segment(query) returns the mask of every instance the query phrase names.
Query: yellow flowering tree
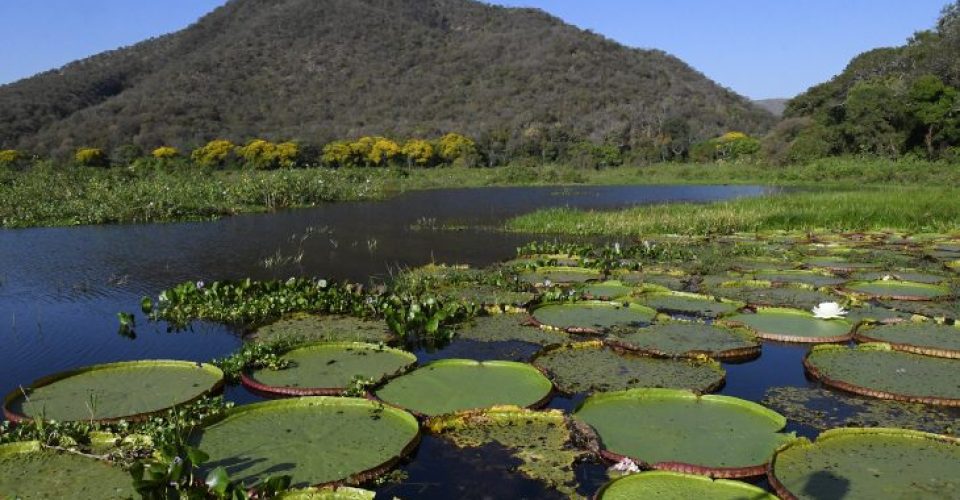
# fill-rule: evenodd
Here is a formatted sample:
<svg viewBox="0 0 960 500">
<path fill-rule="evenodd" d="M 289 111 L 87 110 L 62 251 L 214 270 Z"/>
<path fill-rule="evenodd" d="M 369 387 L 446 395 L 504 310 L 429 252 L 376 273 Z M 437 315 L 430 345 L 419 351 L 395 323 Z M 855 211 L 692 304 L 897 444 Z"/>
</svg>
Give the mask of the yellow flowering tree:
<svg viewBox="0 0 960 500">
<path fill-rule="evenodd" d="M 382 166 L 390 163 L 401 154 L 401 147 L 395 142 L 389 139 L 381 137 L 375 137 L 367 157 L 369 164 L 376 166 Z"/>
<path fill-rule="evenodd" d="M 237 155 L 247 164 L 259 169 L 267 169 L 271 167 L 275 157 L 276 149 L 276 145 L 268 141 L 261 139 L 253 139 L 244 146 L 236 148 Z"/>
<path fill-rule="evenodd" d="M 352 154 L 354 163 L 367 166 L 371 163 L 370 159 L 374 145 L 376 142 L 376 138 L 367 136 L 358 139 L 350 144 Z"/>
<path fill-rule="evenodd" d="M 227 160 L 236 147 L 233 143 L 227 140 L 217 139 L 210 142 L 192 152 L 191 157 L 194 162 L 201 166 L 208 167 L 218 167 L 223 165 Z"/>
<path fill-rule="evenodd" d="M 732 131 L 710 140 L 695 145 L 690 152 L 691 157 L 694 161 L 705 162 L 721 160 L 733 160 L 753 156 L 759 152 L 761 146 L 758 140 L 742 132 Z"/>
<path fill-rule="evenodd" d="M 335 141 L 324 146 L 322 152 L 321 159 L 324 165 L 335 168 L 340 167 L 346 167 L 353 166 L 354 153 L 351 142 L 346 141 Z"/>
<path fill-rule="evenodd" d="M 5 150 L 0 150 L 0 166 L 12 166 L 18 163 L 24 159 L 24 155 L 20 152 L 16 150 L 10 149 Z"/>
<path fill-rule="evenodd" d="M 278 167 L 285 168 L 291 168 L 297 165 L 300 155 L 300 147 L 297 143 L 288 141 L 277 144 L 274 150 L 274 162 Z"/>
<path fill-rule="evenodd" d="M 454 133 L 448 133 L 439 139 L 437 147 L 439 157 L 445 162 L 452 163 L 465 160 L 477 153 L 476 143 L 472 140 L 460 134 Z"/>
<path fill-rule="evenodd" d="M 84 147 L 77 149 L 74 155 L 75 163 L 81 166 L 94 167 L 107 166 L 107 157 L 103 150 L 99 148 Z"/>
<path fill-rule="evenodd" d="M 433 145 L 428 141 L 420 139 L 411 139 L 404 144 L 401 151 L 407 161 L 408 166 L 419 166 L 423 167 L 431 165 L 435 158 L 435 151 Z"/>
<path fill-rule="evenodd" d="M 173 147 L 167 146 L 163 146 L 153 150 L 151 154 L 153 158 L 160 160 L 166 160 L 175 158 L 179 156 L 179 150 Z"/>
</svg>

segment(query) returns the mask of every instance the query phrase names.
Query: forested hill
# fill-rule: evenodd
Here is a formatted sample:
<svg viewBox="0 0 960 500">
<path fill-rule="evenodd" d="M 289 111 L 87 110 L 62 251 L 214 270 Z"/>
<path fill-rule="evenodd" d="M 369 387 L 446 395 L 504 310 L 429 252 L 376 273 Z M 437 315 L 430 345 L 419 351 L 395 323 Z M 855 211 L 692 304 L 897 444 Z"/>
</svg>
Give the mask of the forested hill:
<svg viewBox="0 0 960 500">
<path fill-rule="evenodd" d="M 784 115 L 789 119 L 782 123 L 771 136 L 780 140 L 780 150 L 788 143 L 798 157 L 853 153 L 863 153 L 896 156 L 911 153 L 937 158 L 948 157 L 960 159 L 960 75 L 960 0 L 945 7 L 936 26 L 929 30 L 918 32 L 904 46 L 877 49 L 864 53 L 853 59 L 844 71 L 830 81 L 814 87 L 789 102 Z"/>
<path fill-rule="evenodd" d="M 147 149 L 165 144 L 188 148 L 218 137 L 241 142 L 253 137 L 321 144 L 331 140 L 370 134 L 431 137 L 449 131 L 465 133 L 483 144 L 526 140 L 559 141 L 580 137 L 636 148 L 680 149 L 727 131 L 763 132 L 775 119 L 742 97 L 719 86 L 678 59 L 660 51 L 633 49 L 571 26 L 538 10 L 495 7 L 471 0 L 233 0 L 181 32 L 102 54 L 0 88 L 0 146 L 45 154 L 66 154 L 83 145 L 110 149 L 130 143 Z"/>
</svg>

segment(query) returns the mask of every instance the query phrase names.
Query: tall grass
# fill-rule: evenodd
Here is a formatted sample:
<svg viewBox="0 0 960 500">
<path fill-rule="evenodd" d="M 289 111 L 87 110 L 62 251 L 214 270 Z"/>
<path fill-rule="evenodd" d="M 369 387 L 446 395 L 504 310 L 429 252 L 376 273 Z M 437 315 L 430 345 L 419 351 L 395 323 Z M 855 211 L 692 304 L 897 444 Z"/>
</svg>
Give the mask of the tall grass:
<svg viewBox="0 0 960 500">
<path fill-rule="evenodd" d="M 766 230 L 843 231 L 893 230 L 915 232 L 951 232 L 960 230 L 960 189 L 944 188 L 895 187 L 884 189 L 871 189 L 856 191 L 806 192 L 734 200 L 703 205 L 691 204 L 653 205 L 615 211 L 583 211 L 567 209 L 548 209 L 511 219 L 507 224 L 508 230 L 531 233 L 618 236 L 640 236 L 652 234 L 681 234 L 696 235 L 762 231 Z"/>
</svg>

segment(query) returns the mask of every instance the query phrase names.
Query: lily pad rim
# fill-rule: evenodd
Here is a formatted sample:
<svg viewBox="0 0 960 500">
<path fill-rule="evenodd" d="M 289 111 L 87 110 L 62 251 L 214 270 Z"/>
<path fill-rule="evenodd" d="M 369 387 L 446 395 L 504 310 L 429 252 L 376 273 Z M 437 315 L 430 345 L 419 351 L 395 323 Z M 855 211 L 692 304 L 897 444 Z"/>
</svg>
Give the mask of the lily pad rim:
<svg viewBox="0 0 960 500">
<path fill-rule="evenodd" d="M 734 362 L 751 360 L 760 356 L 762 352 L 762 345 L 761 338 L 748 328 L 733 324 L 727 324 L 717 321 L 710 323 L 699 321 L 670 320 L 665 322 L 659 322 L 648 327 L 640 328 L 639 332 L 649 329 L 654 329 L 660 326 L 677 324 L 684 325 L 693 325 L 723 329 L 744 340 L 751 340 L 756 345 L 744 347 L 728 349 L 716 352 L 700 350 L 692 350 L 678 355 L 674 355 L 653 347 L 639 347 L 627 341 L 615 336 L 608 336 L 602 340 L 609 346 L 618 349 L 640 353 L 658 358 L 675 359 L 698 359 L 704 356 L 720 361 Z"/>
<path fill-rule="evenodd" d="M 894 342 L 870 336 L 868 331 L 884 327 L 888 327 L 901 325 L 905 323 L 898 323 L 894 324 L 869 324 L 860 326 L 856 331 L 853 339 L 859 343 L 881 343 L 888 344 L 892 349 L 904 352 L 934 357 L 953 359 L 960 359 L 960 349 L 950 349 L 926 346 L 902 342 Z M 930 326 L 944 326 L 948 328 L 955 328 L 959 337 L 960 335 L 960 323 L 950 326 L 934 323 Z M 925 323 L 916 323 L 921 325 Z"/>
<path fill-rule="evenodd" d="M 96 364 L 59 372 L 39 378 L 26 387 L 21 386 L 14 389 L 5 396 L 3 406 L 3 414 L 6 419 L 14 424 L 33 421 L 38 419 L 13 411 L 10 407 L 15 401 L 25 397 L 24 390 L 28 391 L 50 385 L 62 380 L 75 376 L 93 372 L 118 368 L 126 368 L 144 366 L 172 366 L 184 368 L 200 368 L 209 374 L 215 375 L 218 379 L 214 384 L 197 395 L 174 405 L 152 411 L 117 417 L 112 417 L 100 419 L 83 419 L 79 421 L 101 424 L 113 424 L 121 421 L 132 422 L 139 422 L 163 413 L 173 407 L 192 403 L 205 397 L 217 393 L 222 390 L 225 384 L 224 372 L 214 364 L 190 361 L 162 359 L 150 359 Z"/>
<path fill-rule="evenodd" d="M 823 320 L 833 322 L 846 324 L 848 328 L 847 333 L 842 335 L 818 337 L 798 336 L 766 332 L 728 317 L 719 319 L 717 322 L 722 325 L 733 326 L 745 328 L 754 332 L 760 339 L 791 343 L 826 344 L 845 343 L 850 341 L 853 337 L 856 324 L 844 318 L 837 319 Z M 770 314 L 776 314 L 801 316 L 816 320 L 817 319 L 811 312 L 800 309 L 779 307 L 754 307 L 755 315 Z"/>
<path fill-rule="evenodd" d="M 646 478 L 674 478 L 713 484 L 741 490 L 746 494 L 750 494 L 749 499 L 774 500 L 778 497 L 752 484 L 742 481 L 726 479 L 713 478 L 698 474 L 693 474 L 670 470 L 650 470 L 639 473 L 625 475 L 607 482 L 598 491 L 594 497 L 597 500 L 603 500 L 605 493 L 611 488 L 616 487 L 616 483 L 636 481 L 642 481 Z"/>
<path fill-rule="evenodd" d="M 858 280 L 846 282 L 840 290 L 852 295 L 864 296 L 873 299 L 924 302 L 943 300 L 951 298 L 953 294 L 949 286 L 938 284 L 931 284 L 914 281 L 902 280 Z M 936 289 L 945 291 L 945 293 L 933 296 L 909 295 L 879 294 L 854 290 L 852 287 L 865 284 L 874 284 L 877 283 L 885 283 L 906 284 L 917 288 L 926 289 Z"/>
</svg>

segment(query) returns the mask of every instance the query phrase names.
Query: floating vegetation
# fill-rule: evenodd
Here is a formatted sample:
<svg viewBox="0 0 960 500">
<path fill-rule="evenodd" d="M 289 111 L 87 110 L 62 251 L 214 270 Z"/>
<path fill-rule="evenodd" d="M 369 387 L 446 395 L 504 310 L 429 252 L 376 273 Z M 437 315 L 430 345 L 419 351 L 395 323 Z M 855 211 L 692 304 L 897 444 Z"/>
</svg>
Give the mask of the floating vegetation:
<svg viewBox="0 0 960 500">
<path fill-rule="evenodd" d="M 402 407 L 421 415 L 434 416 L 458 411 L 487 408 L 502 405 L 513 405 L 523 407 L 538 407 L 549 399 L 553 389 L 551 382 L 535 368 L 529 364 L 507 361 L 488 361 L 484 362 L 462 359 L 445 359 L 426 364 L 410 373 L 392 380 L 376 392 L 377 397 L 391 404 Z"/>
<path fill-rule="evenodd" d="M 940 320 L 960 320 L 960 301 L 955 300 L 939 302 L 925 301 L 908 301 L 882 300 L 878 302 L 881 306 L 904 313 L 922 316 L 929 318 L 936 318 Z"/>
<path fill-rule="evenodd" d="M 638 298 L 638 302 L 663 313 L 699 316 L 705 318 L 714 318 L 735 312 L 746 305 L 742 302 L 691 293 L 679 292 L 666 292 L 662 293 L 650 293 L 644 294 Z"/>
<path fill-rule="evenodd" d="M 595 429 L 603 446 L 601 453 L 608 461 L 615 462 L 628 458 L 646 468 L 701 474 L 713 477 L 732 478 L 758 476 L 765 473 L 767 464 L 777 448 L 795 439 L 793 435 L 780 433 L 787 421 L 782 415 L 755 403 L 733 397 L 712 395 L 701 396 L 689 391 L 662 389 L 634 389 L 626 391 L 596 394 L 585 400 L 573 415 Z"/>
<path fill-rule="evenodd" d="M 686 273 L 678 271 L 668 272 L 633 271 L 621 270 L 612 274 L 612 277 L 621 282 L 629 285 L 644 284 L 649 284 L 661 286 L 669 290 L 681 291 L 687 287 L 687 281 L 691 278 Z"/>
<path fill-rule="evenodd" d="M 912 282 L 928 284 L 938 284 L 947 282 L 950 278 L 944 275 L 912 270 L 894 270 L 890 271 L 871 271 L 855 273 L 851 277 L 857 281 L 865 281 L 869 282 L 887 279 L 908 282 Z"/>
<path fill-rule="evenodd" d="M 419 423 L 410 413 L 376 402 L 354 398 L 308 397 L 273 401 L 242 406 L 229 410 L 224 418 L 198 431 L 193 441 L 211 457 L 203 466 L 209 470 L 223 466 L 232 478 L 248 485 L 272 475 L 290 475 L 295 486 L 321 485 L 336 482 L 356 484 L 368 481 L 387 471 L 402 457 L 413 450 L 419 439 Z"/>
<path fill-rule="evenodd" d="M 280 494 L 277 498 L 281 500 L 374 500 L 376 493 L 372 491 L 357 488 L 342 486 L 337 487 L 313 488 L 307 488 L 292 490 Z"/>
<path fill-rule="evenodd" d="M 358 380 L 365 385 L 377 385 L 390 378 L 401 374 L 417 363 L 416 356 L 408 352 L 379 345 L 360 343 L 323 343 L 298 348 L 283 354 L 282 358 L 287 366 L 281 369 L 259 368 L 242 375 L 242 384 L 256 392 L 273 395 L 290 396 L 325 395 L 332 396 L 341 395 Z"/>
<path fill-rule="evenodd" d="M 522 314 L 494 314 L 475 318 L 456 326 L 456 339 L 484 342 L 494 342 L 517 341 L 541 345 L 547 345 L 565 342 L 570 337 L 561 332 L 546 330 L 522 323 L 529 322 L 529 316 Z"/>
<path fill-rule="evenodd" d="M 910 429 L 941 434 L 955 434 L 960 430 L 957 426 L 960 413 L 955 409 L 922 404 L 877 399 L 820 388 L 792 387 L 774 387 L 767 391 L 762 400 L 763 404 L 786 416 L 790 420 L 821 430 L 842 427 L 890 427 Z"/>
<path fill-rule="evenodd" d="M 538 325 L 545 328 L 563 331 L 570 333 L 599 335 L 608 331 L 613 328 L 642 327 L 651 323 L 656 315 L 656 311 L 638 304 L 596 301 L 586 301 L 568 303 L 548 304 L 537 307 L 532 312 L 532 317 Z"/>
<path fill-rule="evenodd" d="M 750 274 L 751 280 L 768 281 L 775 285 L 782 284 L 800 284 L 810 286 L 817 288 L 838 286 L 846 281 L 846 280 L 829 273 L 807 270 L 757 270 Z"/>
<path fill-rule="evenodd" d="M 649 498 L 664 499 L 737 500 L 777 500 L 775 496 L 757 487 L 747 483 L 723 479 L 713 479 L 703 476 L 667 471 L 650 471 L 626 476 L 614 480 L 602 487 L 596 496 L 597 500 L 629 500 Z"/>
<path fill-rule="evenodd" d="M 931 322 L 903 322 L 898 324 L 871 327 L 867 326 L 859 328 L 856 334 L 857 341 L 886 343 L 896 350 L 931 356 L 949 358 L 960 358 L 960 326 L 954 325 L 944 325 Z"/>
<path fill-rule="evenodd" d="M 27 441 L 0 445 L 0 498 L 45 500 L 53 498 L 118 500 L 132 498 L 135 494 L 129 474 L 121 468 L 96 459 L 67 452 L 60 452 L 44 449 L 38 441 Z"/>
<path fill-rule="evenodd" d="M 949 406 L 960 406 L 960 385 L 956 384 L 960 376 L 960 361 L 914 354 L 893 350 L 888 344 L 868 343 L 852 348 L 833 345 L 815 346 L 804 359 L 804 366 L 811 376 L 829 386 L 867 396 L 884 399 Z"/>
<path fill-rule="evenodd" d="M 586 299 L 593 300 L 609 301 L 629 296 L 636 290 L 631 286 L 629 286 L 618 280 L 610 280 L 602 282 L 587 284 L 577 289 Z"/>
<path fill-rule="evenodd" d="M 495 306 L 502 306 L 518 308 L 524 307 L 536 298 L 536 294 L 524 291 L 514 291 L 486 284 L 464 284 L 460 285 L 440 288 L 436 293 L 442 299 L 466 302 L 480 307 Z"/>
<path fill-rule="evenodd" d="M 768 307 L 784 307 L 804 309 L 810 309 L 823 302 L 842 302 L 842 297 L 834 293 L 802 286 L 773 286 L 768 282 L 731 282 L 718 287 L 711 288 L 711 293 L 724 298 L 745 302 L 753 306 Z"/>
<path fill-rule="evenodd" d="M 664 359 L 627 352 L 606 346 L 602 341 L 590 341 L 557 346 L 547 349 L 535 357 L 534 364 L 546 371 L 560 390 L 568 394 L 591 392 L 613 391 L 639 387 L 688 389 L 700 392 L 711 392 L 721 388 L 725 378 L 725 372 L 717 361 L 704 357 L 693 359 Z"/>
<path fill-rule="evenodd" d="M 723 321 L 728 324 L 746 327 L 756 333 L 758 337 L 768 340 L 787 342 L 810 343 L 820 343 L 843 342 L 850 340 L 854 325 L 845 319 L 819 319 L 809 312 L 799 310 L 783 308 L 758 308 L 755 314 L 744 313 L 727 318 Z"/>
<path fill-rule="evenodd" d="M 960 495 L 960 440 L 938 435 L 901 429 L 883 429 L 846 428 L 825 431 L 812 443 L 804 439 L 790 444 L 777 453 L 771 465 L 769 476 L 770 483 L 783 498 L 812 499 L 835 498 L 953 498 Z"/>
<path fill-rule="evenodd" d="M 863 281 L 847 283 L 844 287 L 845 291 L 876 299 L 886 299 L 906 301 L 926 301 L 944 298 L 951 295 L 951 290 L 948 286 L 914 282 L 882 279 L 874 281 Z"/>
<path fill-rule="evenodd" d="M 657 324 L 630 332 L 618 333 L 606 341 L 623 349 L 635 350 L 663 357 L 695 357 L 705 355 L 715 359 L 729 360 L 734 359 L 747 359 L 759 356 L 761 347 L 760 343 L 754 335 L 741 329 L 731 328 L 697 322 L 670 322 Z"/>
<path fill-rule="evenodd" d="M 367 320 L 347 316 L 301 314 L 296 314 L 259 328 L 250 337 L 263 342 L 282 340 L 301 342 L 365 342 L 376 343 L 381 342 L 388 343 L 393 341 L 396 337 L 383 321 Z"/>
<path fill-rule="evenodd" d="M 853 262 L 838 256 L 821 256 L 807 259 L 804 263 L 805 267 L 812 269 L 823 269 L 831 272 L 844 273 L 850 273 L 856 271 L 876 269 L 881 268 L 880 264 L 867 262 Z"/>
<path fill-rule="evenodd" d="M 495 407 L 487 410 L 458 413 L 429 419 L 425 425 L 431 432 L 442 435 L 460 447 L 477 447 L 490 443 L 497 443 L 509 449 L 512 455 L 521 461 L 518 470 L 528 477 L 542 481 L 549 486 L 569 496 L 574 496 L 576 489 L 575 463 L 587 456 L 587 452 L 575 447 L 573 443 L 574 436 L 566 416 L 558 410 L 542 411 L 533 411 L 515 407 Z"/>
<path fill-rule="evenodd" d="M 15 389 L 4 399 L 4 414 L 7 419 L 16 422 L 33 419 L 67 422 L 71 421 L 110 422 L 121 420 L 140 420 L 169 408 L 191 402 L 219 390 L 223 384 L 223 372 L 214 365 L 183 361 L 148 360 L 96 365 L 60 373 L 37 380 L 28 387 Z"/>
<path fill-rule="evenodd" d="M 596 270 L 578 267 L 540 267 L 533 271 L 526 272 L 519 274 L 519 279 L 524 282 L 538 286 L 548 286 L 551 284 L 569 284 L 582 283 L 599 280 L 603 277 L 600 272 Z"/>
</svg>

